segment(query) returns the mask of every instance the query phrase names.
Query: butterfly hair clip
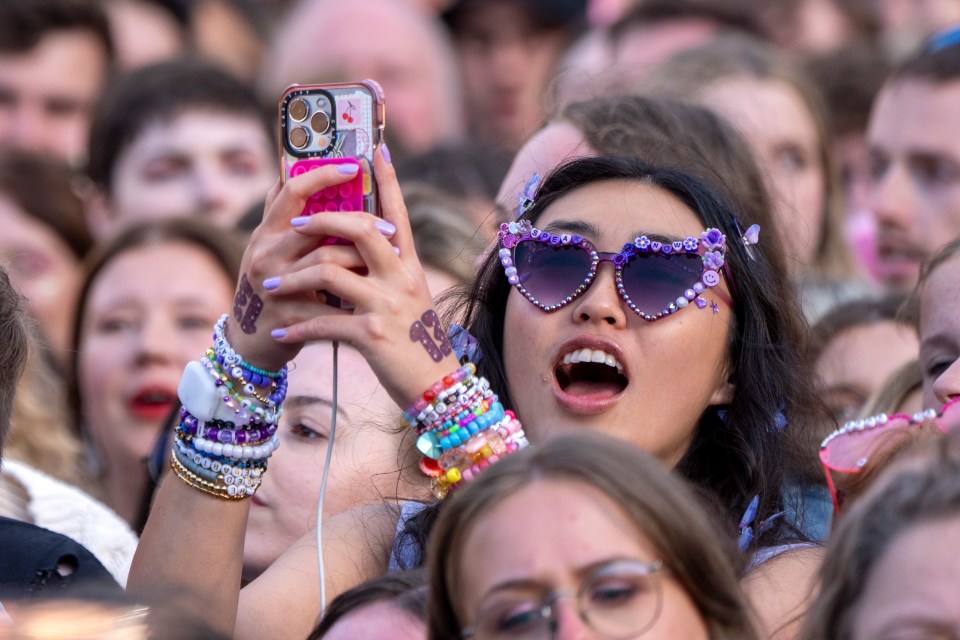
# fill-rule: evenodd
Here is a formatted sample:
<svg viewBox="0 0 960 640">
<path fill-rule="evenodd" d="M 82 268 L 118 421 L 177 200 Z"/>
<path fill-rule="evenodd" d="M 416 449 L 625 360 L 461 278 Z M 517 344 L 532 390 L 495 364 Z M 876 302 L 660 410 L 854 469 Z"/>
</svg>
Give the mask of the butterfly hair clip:
<svg viewBox="0 0 960 640">
<path fill-rule="evenodd" d="M 539 173 L 534 173 L 527 182 L 522 192 L 518 196 L 518 204 L 515 218 L 519 219 L 533 206 L 541 181 Z"/>
</svg>

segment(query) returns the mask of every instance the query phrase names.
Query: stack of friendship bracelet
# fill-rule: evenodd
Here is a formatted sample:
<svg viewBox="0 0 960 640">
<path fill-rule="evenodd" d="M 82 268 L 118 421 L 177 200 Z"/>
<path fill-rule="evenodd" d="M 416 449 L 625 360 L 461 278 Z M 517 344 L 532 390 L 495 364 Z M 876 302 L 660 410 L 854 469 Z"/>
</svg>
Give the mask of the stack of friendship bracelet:
<svg viewBox="0 0 960 640">
<path fill-rule="evenodd" d="M 244 362 L 227 341 L 224 330 L 226 314 L 215 324 L 214 345 L 201 359 L 187 364 L 177 392 L 182 405 L 171 457 L 171 467 L 178 477 L 193 488 L 226 499 L 243 499 L 253 495 L 260 485 L 269 457 L 278 448 L 277 427 L 287 389 L 287 367 L 277 372 L 265 371 Z"/>
<path fill-rule="evenodd" d="M 481 471 L 501 457 L 528 445 L 520 423 L 512 411 L 505 411 L 486 379 L 476 375 L 475 365 L 468 363 L 432 386 L 402 415 L 401 424 L 415 431 L 417 437 L 416 446 L 421 455 L 420 470 L 432 480 L 432 488 L 437 498 L 442 499 L 461 482 L 469 481 Z"/>
</svg>

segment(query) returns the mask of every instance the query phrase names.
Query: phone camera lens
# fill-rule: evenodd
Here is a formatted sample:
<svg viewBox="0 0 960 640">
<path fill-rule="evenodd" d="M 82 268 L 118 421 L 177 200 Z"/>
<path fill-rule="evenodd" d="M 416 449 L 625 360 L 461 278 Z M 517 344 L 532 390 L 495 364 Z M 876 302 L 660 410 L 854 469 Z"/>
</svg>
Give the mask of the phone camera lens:
<svg viewBox="0 0 960 640">
<path fill-rule="evenodd" d="M 302 150 L 307 146 L 310 136 L 307 130 L 303 126 L 298 126 L 291 130 L 289 136 L 290 143 L 295 149 Z"/>
<path fill-rule="evenodd" d="M 324 134 L 330 129 L 330 118 L 325 112 L 317 112 L 310 118 L 310 126 L 317 134 Z"/>
<path fill-rule="evenodd" d="M 291 119 L 296 122 L 302 122 L 306 117 L 308 113 L 308 107 L 306 102 L 300 98 L 296 98 L 289 103 L 288 109 L 288 113 Z"/>
</svg>

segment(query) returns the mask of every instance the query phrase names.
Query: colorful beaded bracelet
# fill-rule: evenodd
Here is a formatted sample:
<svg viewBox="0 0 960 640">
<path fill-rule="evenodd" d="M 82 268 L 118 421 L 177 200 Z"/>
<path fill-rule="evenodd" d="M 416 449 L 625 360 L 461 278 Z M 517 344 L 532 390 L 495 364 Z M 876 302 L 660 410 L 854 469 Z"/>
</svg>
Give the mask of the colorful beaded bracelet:
<svg viewBox="0 0 960 640">
<path fill-rule="evenodd" d="M 220 364 L 226 368 L 238 367 L 252 375 L 246 382 L 253 382 L 259 386 L 267 386 L 269 381 L 258 384 L 254 381 L 257 377 L 275 380 L 286 376 L 287 370 L 286 366 L 277 372 L 270 372 L 254 366 L 244 361 L 231 346 L 225 335 L 225 327 L 228 314 L 223 314 L 215 324 L 213 337 L 215 353 Z"/>
<path fill-rule="evenodd" d="M 504 409 L 484 377 L 474 378 L 475 368 L 470 363 L 433 385 L 404 414 L 400 424 L 417 431 L 416 447 L 423 456 L 419 465 L 422 472 L 430 478 L 434 494 L 441 500 L 461 482 L 471 480 L 481 471 L 501 457 L 526 446 L 527 442 L 519 422 L 513 413 Z"/>
<path fill-rule="evenodd" d="M 170 460 L 171 467 L 175 474 L 185 483 L 193 488 L 222 499 L 237 500 L 245 499 L 253 495 L 259 486 L 259 482 L 252 483 L 252 487 L 245 484 L 239 485 L 232 479 L 228 485 L 222 473 L 219 477 L 224 480 L 211 481 L 204 478 L 190 470 L 175 454 Z"/>
<path fill-rule="evenodd" d="M 277 424 L 235 428 L 233 424 L 215 420 L 206 422 L 202 422 L 192 415 L 184 406 L 180 408 L 180 421 L 178 428 L 183 430 L 188 435 L 201 437 L 227 444 L 256 444 L 268 440 L 277 430 Z"/>
<path fill-rule="evenodd" d="M 400 422 L 405 426 L 412 426 L 419 422 L 416 417 L 438 401 L 438 395 L 442 394 L 444 390 L 449 389 L 463 380 L 473 377 L 476 370 L 474 365 L 468 362 L 457 370 L 434 384 L 419 397 L 410 408 L 405 411 Z"/>
</svg>

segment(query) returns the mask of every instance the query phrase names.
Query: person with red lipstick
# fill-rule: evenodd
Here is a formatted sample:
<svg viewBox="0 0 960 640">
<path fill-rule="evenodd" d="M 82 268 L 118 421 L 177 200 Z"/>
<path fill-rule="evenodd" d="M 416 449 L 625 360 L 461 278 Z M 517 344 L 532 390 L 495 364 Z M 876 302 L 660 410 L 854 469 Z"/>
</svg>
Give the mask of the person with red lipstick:
<svg viewBox="0 0 960 640">
<path fill-rule="evenodd" d="M 70 372 L 70 400 L 75 423 L 87 441 L 101 481 L 104 501 L 132 525 L 140 517 L 148 476 L 144 461 L 177 404 L 176 388 L 185 364 L 209 342 L 211 327 L 221 309 L 230 304 L 232 285 L 237 273 L 243 244 L 229 232 L 197 220 L 173 219 L 134 226 L 94 250 L 88 259 L 74 326 L 74 356 Z"/>
<path fill-rule="evenodd" d="M 420 467 L 441 496 L 528 439 L 535 444 L 574 430 L 599 431 L 654 454 L 723 505 L 727 528 L 760 566 L 743 583 L 762 614 L 762 626 L 778 625 L 799 613 L 818 554 L 790 546 L 790 526 L 782 519 L 784 478 L 794 460 L 780 429 L 805 429 L 818 407 L 803 358 L 803 322 L 785 275 L 772 267 L 761 239 L 714 190 L 686 173 L 625 158 L 583 158 L 562 166 L 522 201 L 519 220 L 501 227 L 501 243 L 484 260 L 459 322 L 476 338 L 475 365 L 460 366 L 437 323 L 388 153 L 375 156 L 382 197 L 382 219 L 350 212 L 295 218 L 309 194 L 345 180 L 331 167 L 300 176 L 268 195 L 265 217 L 244 257 L 242 300 L 260 299 L 256 314 L 236 313 L 226 322 L 224 334 L 249 366 L 277 372 L 307 341 L 321 339 L 348 342 L 364 356 L 395 403 L 409 408 L 403 417 L 422 456 Z M 205 594 L 204 611 L 213 623 L 242 637 L 309 631 L 319 596 L 314 566 L 316 547 L 306 537 L 238 595 L 230 585 L 241 583 L 239 557 L 249 500 L 220 500 L 173 478 L 161 487 L 134 563 L 130 585 L 187 584 Z M 383 569 L 398 514 L 366 511 L 323 523 L 328 594 Z M 321 290 L 332 291 L 356 304 L 352 312 L 325 306 Z M 349 238 L 356 247 L 315 248 L 323 235 Z M 472 406 L 472 414 L 445 421 L 452 407 Z M 474 448 L 476 421 L 486 444 Z M 349 271 L 363 264 L 369 271 L 364 277 Z M 203 571 L 186 570 L 202 561 Z"/>
<path fill-rule="evenodd" d="M 955 117 L 960 104 L 960 29 L 955 28 L 932 37 L 912 58 L 905 61 L 886 83 L 874 104 L 867 134 L 872 178 L 868 205 L 876 217 L 879 278 L 884 284 L 897 289 L 909 289 L 917 280 L 922 261 L 960 233 L 960 132 L 955 125 Z"/>
</svg>

